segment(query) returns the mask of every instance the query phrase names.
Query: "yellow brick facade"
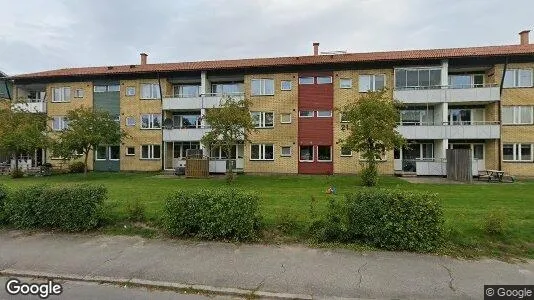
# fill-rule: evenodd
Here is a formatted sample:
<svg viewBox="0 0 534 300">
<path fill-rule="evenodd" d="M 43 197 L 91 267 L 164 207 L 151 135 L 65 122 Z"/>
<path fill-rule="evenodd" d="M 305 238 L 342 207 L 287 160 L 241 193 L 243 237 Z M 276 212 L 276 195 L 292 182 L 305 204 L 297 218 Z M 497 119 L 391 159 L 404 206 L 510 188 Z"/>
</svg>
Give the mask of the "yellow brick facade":
<svg viewBox="0 0 534 300">
<path fill-rule="evenodd" d="M 335 110 L 333 114 L 333 132 L 334 140 L 333 151 L 334 173 L 358 173 L 361 171 L 363 162 L 358 153 L 353 152 L 351 156 L 341 156 L 341 140 L 347 137 L 348 133 L 346 129 L 347 123 L 341 123 L 341 116 L 340 111 L 345 105 L 355 101 L 365 93 L 359 93 L 359 75 L 377 75 L 384 74 L 386 79 L 385 84 L 388 89 L 387 93 L 389 97 L 393 98 L 393 69 L 372 69 L 370 70 L 356 70 L 338 71 L 334 72 L 334 76 L 333 80 L 334 86 L 334 106 Z M 393 151 L 389 151 L 386 156 L 384 161 L 380 161 L 378 165 L 380 174 L 393 174 L 394 168 Z M 352 88 L 340 88 L 340 79 L 352 79 Z"/>
<path fill-rule="evenodd" d="M 141 145 L 162 145 L 162 129 L 141 129 L 141 114 L 161 114 L 162 110 L 162 104 L 160 99 L 141 100 L 141 84 L 146 84 L 150 83 L 155 84 L 159 83 L 157 79 L 140 79 L 138 80 L 121 80 L 120 84 L 121 88 L 120 95 L 120 117 L 121 127 L 128 135 L 123 141 L 121 147 L 120 167 L 121 171 L 157 171 L 162 169 L 163 153 L 163 146 L 161 149 L 161 159 L 146 160 L 141 158 Z M 135 87 L 135 96 L 126 96 L 127 87 Z M 126 126 L 126 119 L 132 116 L 135 120 L 135 126 Z M 135 155 L 132 156 L 126 155 L 127 147 L 135 147 Z M 166 95 L 166 80 L 162 80 L 162 94 Z"/>
<path fill-rule="evenodd" d="M 245 143 L 244 156 L 244 171 L 248 173 L 298 173 L 298 145 L 297 141 L 298 135 L 298 73 L 281 73 L 279 74 L 257 74 L 245 76 L 244 84 L 245 92 L 245 97 L 251 101 L 251 111 L 274 112 L 274 128 L 270 128 L 258 129 L 251 134 L 249 138 L 252 143 L 257 144 L 268 143 L 274 146 L 274 161 L 256 161 L 250 160 L 250 143 Z M 251 96 L 251 79 L 259 78 L 274 79 L 274 96 Z M 284 79 L 292 82 L 292 87 L 290 91 L 281 91 L 281 83 Z M 280 121 L 281 114 L 287 114 L 291 114 L 291 124 L 282 124 Z M 291 156 L 287 157 L 281 157 L 281 147 L 291 146 Z"/>
</svg>

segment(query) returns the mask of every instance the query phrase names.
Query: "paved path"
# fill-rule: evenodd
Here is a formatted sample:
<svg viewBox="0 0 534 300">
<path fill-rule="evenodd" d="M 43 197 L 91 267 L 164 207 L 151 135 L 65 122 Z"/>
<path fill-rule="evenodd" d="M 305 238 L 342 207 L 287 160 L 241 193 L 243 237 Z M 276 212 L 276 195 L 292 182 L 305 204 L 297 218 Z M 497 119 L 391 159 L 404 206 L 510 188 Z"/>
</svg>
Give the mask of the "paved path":
<svg viewBox="0 0 534 300">
<path fill-rule="evenodd" d="M 216 287 L 238 288 L 243 290 L 298 294 L 303 297 L 398 298 L 450 299 L 455 298 L 478 299 L 483 298 L 483 284 L 534 284 L 534 262 L 519 264 L 510 264 L 493 260 L 467 261 L 435 256 L 406 253 L 382 252 L 355 252 L 347 250 L 314 249 L 297 246 L 238 245 L 222 243 L 198 242 L 170 240 L 148 240 L 141 237 L 55 234 L 47 233 L 30 234 L 17 231 L 0 231 L 0 274 L 32 271 L 77 276 L 81 279 L 116 278 L 138 282 L 144 280 Z"/>
</svg>

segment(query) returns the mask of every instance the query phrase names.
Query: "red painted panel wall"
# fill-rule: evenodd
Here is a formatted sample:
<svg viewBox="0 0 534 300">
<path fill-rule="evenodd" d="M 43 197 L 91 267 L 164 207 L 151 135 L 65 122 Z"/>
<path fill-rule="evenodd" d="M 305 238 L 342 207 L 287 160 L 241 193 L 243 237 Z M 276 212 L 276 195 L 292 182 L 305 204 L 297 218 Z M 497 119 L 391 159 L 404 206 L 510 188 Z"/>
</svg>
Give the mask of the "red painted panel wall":
<svg viewBox="0 0 534 300">
<path fill-rule="evenodd" d="M 310 145 L 315 147 L 320 145 L 333 146 L 333 118 L 318 118 L 315 113 L 313 118 L 299 118 L 298 123 L 298 145 Z M 298 85 L 298 105 L 299 111 L 307 110 L 312 111 L 328 110 L 333 111 L 333 84 L 316 84 L 316 80 L 314 84 L 304 85 Z M 298 162 L 299 166 L 299 173 L 304 174 L 333 174 L 333 162 L 317 162 L 317 149 L 315 148 L 314 158 L 314 162 Z M 309 72 L 299 74 L 299 77 L 312 77 L 323 76 L 333 76 L 332 72 Z M 299 154 L 297 151 L 297 159 L 299 159 Z"/>
</svg>

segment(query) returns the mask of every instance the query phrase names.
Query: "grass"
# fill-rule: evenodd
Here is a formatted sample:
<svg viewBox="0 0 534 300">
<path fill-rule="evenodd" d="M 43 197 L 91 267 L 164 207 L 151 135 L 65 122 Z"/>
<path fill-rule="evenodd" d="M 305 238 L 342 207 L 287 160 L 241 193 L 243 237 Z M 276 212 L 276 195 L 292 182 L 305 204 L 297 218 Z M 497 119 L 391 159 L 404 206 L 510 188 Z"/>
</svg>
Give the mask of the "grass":
<svg viewBox="0 0 534 300">
<path fill-rule="evenodd" d="M 397 187 L 410 190 L 429 191 L 438 193 L 443 201 L 448 235 L 446 244 L 440 252 L 444 254 L 467 257 L 521 257 L 534 258 L 534 181 L 524 181 L 512 184 L 412 184 L 394 177 L 381 177 L 379 184 L 383 187 Z M 282 235 L 282 241 L 304 241 L 304 233 L 314 214 L 320 216 L 325 209 L 328 197 L 340 197 L 344 194 L 358 189 L 359 178 L 355 176 L 308 176 L 304 175 L 292 176 L 258 176 L 244 175 L 238 177 L 233 186 L 243 190 L 257 193 L 261 199 L 261 210 L 267 227 L 279 232 L 273 235 Z M 144 205 L 147 219 L 153 224 L 158 223 L 165 197 L 173 191 L 180 190 L 221 187 L 226 185 L 224 178 L 201 179 L 163 178 L 152 173 L 91 173 L 86 177 L 82 174 L 72 174 L 43 177 L 26 178 L 13 180 L 5 176 L 0 177 L 0 183 L 14 188 L 44 183 L 57 184 L 91 183 L 105 185 L 109 190 L 108 212 L 113 218 L 121 220 L 122 224 L 105 227 L 103 232 L 110 233 L 140 234 L 147 236 L 158 236 L 149 228 L 132 229 L 127 223 L 128 207 L 138 201 Z M 484 223 L 489 213 L 496 210 L 502 210 L 507 217 L 507 231 L 500 235 L 488 235 L 484 229 Z M 325 192 L 331 186 L 336 187 L 337 195 L 330 195 Z"/>
</svg>

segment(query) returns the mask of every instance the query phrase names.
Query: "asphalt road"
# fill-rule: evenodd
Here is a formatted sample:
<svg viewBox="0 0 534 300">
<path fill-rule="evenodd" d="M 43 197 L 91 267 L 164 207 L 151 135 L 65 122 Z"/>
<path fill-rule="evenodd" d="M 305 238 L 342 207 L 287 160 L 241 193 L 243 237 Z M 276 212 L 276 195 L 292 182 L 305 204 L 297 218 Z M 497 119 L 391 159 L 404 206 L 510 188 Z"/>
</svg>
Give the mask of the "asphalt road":
<svg viewBox="0 0 534 300">
<path fill-rule="evenodd" d="M 184 294 L 173 291 L 168 291 L 150 290 L 146 288 L 138 287 L 126 287 L 114 285 L 69 281 L 56 281 L 63 286 L 63 291 L 61 295 L 57 296 L 49 296 L 48 300 L 75 299 L 85 300 L 92 299 L 107 299 L 111 300 L 126 299 L 147 299 L 162 300 L 166 299 L 193 300 L 216 299 L 239 299 L 237 298 L 225 297 L 219 296 L 215 297 L 195 294 Z M 6 282 L 10 279 L 5 277 L 0 277 L 0 287 L 1 285 L 0 296 L 0 300 L 9 300 L 13 299 L 20 300 L 41 299 L 37 296 L 25 295 L 13 296 L 9 295 L 6 290 Z M 47 280 L 26 278 L 18 278 L 21 282 L 30 283 L 43 283 Z"/>
</svg>

